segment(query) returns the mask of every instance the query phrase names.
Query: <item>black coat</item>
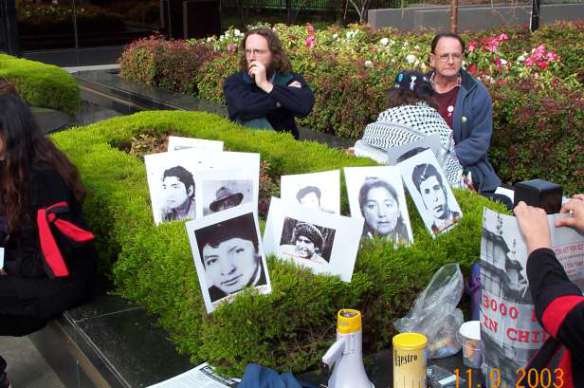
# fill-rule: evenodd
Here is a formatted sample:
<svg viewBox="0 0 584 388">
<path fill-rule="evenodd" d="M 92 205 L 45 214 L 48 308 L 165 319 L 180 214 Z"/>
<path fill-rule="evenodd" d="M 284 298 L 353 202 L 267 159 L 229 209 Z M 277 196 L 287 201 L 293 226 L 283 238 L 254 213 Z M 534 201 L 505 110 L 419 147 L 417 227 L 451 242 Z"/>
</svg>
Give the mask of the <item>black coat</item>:
<svg viewBox="0 0 584 388">
<path fill-rule="evenodd" d="M 69 271 L 69 275 L 65 277 L 51 278 L 41 249 L 36 217 L 38 209 L 45 208 L 59 202 L 66 201 L 69 205 L 68 212 L 58 214 L 58 219 L 64 219 L 86 230 L 80 206 L 60 175 L 49 167 L 36 167 L 31 171 L 30 190 L 28 194 L 29 210 L 26 218 L 18 229 L 9 235 L 4 231 L 0 233 L 1 244 L 5 249 L 5 270 L 8 275 L 0 276 L 0 315 L 13 316 L 42 319 L 48 319 L 61 313 L 67 309 L 83 302 L 93 295 L 96 272 L 96 253 L 93 243 L 76 243 L 63 236 L 52 224 L 50 228 Z"/>
<path fill-rule="evenodd" d="M 556 258 L 555 253 L 550 249 L 542 248 L 532 252 L 528 258 L 527 265 L 527 274 L 529 282 L 537 320 L 551 337 L 544 344 L 525 370 L 528 371 L 532 368 L 542 370 L 548 367 L 552 372 L 558 367 L 562 368 L 564 375 L 564 388 L 579 387 L 584 387 L 584 297 L 578 286 L 571 282 L 563 268 Z M 559 365 L 554 364 L 559 355 Z"/>
<path fill-rule="evenodd" d="M 289 131 L 298 139 L 298 131 L 294 117 L 305 117 L 310 113 L 314 104 L 314 95 L 302 76 L 294 73 L 277 74 L 273 82 L 274 88 L 269 94 L 256 86 L 247 73 L 239 72 L 230 76 L 225 80 L 223 89 L 230 119 L 239 123 L 258 118 L 266 118 L 276 131 Z M 286 86 L 297 81 L 303 86 L 299 88 Z"/>
</svg>

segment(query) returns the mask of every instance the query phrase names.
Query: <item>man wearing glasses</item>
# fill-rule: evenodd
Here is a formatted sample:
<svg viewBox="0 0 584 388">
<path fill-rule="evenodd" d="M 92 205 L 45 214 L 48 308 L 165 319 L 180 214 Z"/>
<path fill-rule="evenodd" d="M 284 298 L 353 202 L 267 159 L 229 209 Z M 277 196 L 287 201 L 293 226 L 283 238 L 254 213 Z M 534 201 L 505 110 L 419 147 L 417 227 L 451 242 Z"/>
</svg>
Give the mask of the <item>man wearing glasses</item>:
<svg viewBox="0 0 584 388">
<path fill-rule="evenodd" d="M 482 194 L 488 197 L 500 199 L 493 191 L 502 183 L 488 160 L 488 154 L 492 133 L 492 100 L 485 86 L 463 69 L 462 64 L 464 57 L 465 43 L 458 35 L 450 33 L 444 33 L 434 36 L 431 45 L 430 64 L 433 70 L 429 75 L 436 93 L 435 98 L 441 115 L 452 129 L 455 143 L 455 152 L 466 173 L 470 172 L 472 183 L 475 189 Z"/>
<path fill-rule="evenodd" d="M 257 28 L 247 32 L 244 36 L 240 46 L 240 71 L 230 76 L 225 80 L 223 89 L 230 119 L 248 127 L 290 132 L 298 139 L 298 131 L 294 117 L 305 117 L 311 112 L 314 102 L 313 93 L 301 75 L 292 72 L 291 64 L 283 49 L 280 41 L 276 34 L 269 28 Z"/>
</svg>

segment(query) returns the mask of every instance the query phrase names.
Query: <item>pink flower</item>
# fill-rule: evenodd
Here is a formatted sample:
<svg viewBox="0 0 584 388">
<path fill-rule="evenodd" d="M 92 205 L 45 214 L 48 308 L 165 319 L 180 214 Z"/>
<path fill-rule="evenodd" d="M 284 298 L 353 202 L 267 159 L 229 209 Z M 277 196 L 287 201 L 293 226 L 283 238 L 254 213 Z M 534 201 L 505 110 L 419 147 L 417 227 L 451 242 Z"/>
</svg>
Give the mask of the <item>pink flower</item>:
<svg viewBox="0 0 584 388">
<path fill-rule="evenodd" d="M 505 33 L 501 33 L 501 34 L 497 36 L 497 40 L 500 42 L 504 41 L 509 40 L 509 36 Z"/>
<path fill-rule="evenodd" d="M 309 48 L 313 48 L 315 44 L 316 39 L 314 26 L 310 23 L 306 23 L 306 31 L 308 36 L 305 40 L 305 46 Z"/>
<path fill-rule="evenodd" d="M 558 60 L 559 58 L 557 54 L 551 51 L 548 51 L 546 57 L 549 62 L 553 62 Z"/>
<path fill-rule="evenodd" d="M 232 54 L 236 52 L 238 48 L 237 44 L 232 43 L 228 45 L 227 48 L 228 53 L 230 53 Z"/>
<path fill-rule="evenodd" d="M 549 63 L 545 61 L 540 61 L 536 62 L 537 66 L 541 69 L 544 70 L 549 66 Z"/>
<path fill-rule="evenodd" d="M 545 52 L 546 52 L 544 43 L 540 45 L 534 49 L 534 51 L 532 55 L 533 56 L 538 59 L 540 59 L 545 56 Z"/>
<path fill-rule="evenodd" d="M 470 53 L 474 52 L 478 45 L 478 43 L 477 42 L 473 40 L 468 43 L 467 49 L 469 53 Z"/>
<path fill-rule="evenodd" d="M 484 44 L 483 48 L 487 51 L 491 52 L 495 52 L 497 50 L 499 43 L 499 42 L 496 37 L 492 37 L 484 39 Z"/>
</svg>

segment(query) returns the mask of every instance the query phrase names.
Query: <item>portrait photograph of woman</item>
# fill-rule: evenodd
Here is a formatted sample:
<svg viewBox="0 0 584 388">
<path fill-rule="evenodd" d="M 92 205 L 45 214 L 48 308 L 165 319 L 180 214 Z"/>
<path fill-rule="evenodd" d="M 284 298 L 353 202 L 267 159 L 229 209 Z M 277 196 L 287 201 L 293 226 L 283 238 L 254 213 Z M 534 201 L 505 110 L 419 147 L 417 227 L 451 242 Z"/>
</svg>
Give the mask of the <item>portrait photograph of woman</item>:
<svg viewBox="0 0 584 388">
<path fill-rule="evenodd" d="M 394 167 L 364 167 L 360 168 L 344 168 L 350 207 L 352 216 L 364 218 L 363 238 L 382 238 L 392 242 L 397 245 L 411 243 L 413 240 L 404 192 L 399 170 Z"/>
</svg>

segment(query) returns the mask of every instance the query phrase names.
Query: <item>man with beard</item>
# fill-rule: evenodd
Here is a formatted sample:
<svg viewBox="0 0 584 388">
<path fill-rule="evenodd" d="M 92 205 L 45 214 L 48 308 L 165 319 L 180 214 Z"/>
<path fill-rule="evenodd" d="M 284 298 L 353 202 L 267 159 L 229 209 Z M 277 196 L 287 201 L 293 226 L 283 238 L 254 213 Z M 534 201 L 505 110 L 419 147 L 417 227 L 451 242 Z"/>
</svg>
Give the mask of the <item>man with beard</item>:
<svg viewBox="0 0 584 388">
<path fill-rule="evenodd" d="M 278 131 L 289 131 L 297 140 L 299 135 L 294 117 L 305 117 L 311 112 L 314 102 L 313 93 L 301 75 L 292 72 L 291 64 L 287 56 L 284 52 L 280 41 L 276 34 L 269 28 L 257 28 L 249 31 L 245 34 L 240 46 L 241 55 L 240 60 L 240 71 L 230 76 L 225 80 L 223 89 L 230 119 L 248 127 L 260 129 L 272 129 Z"/>
<path fill-rule="evenodd" d="M 441 175 L 437 170 L 435 166 L 431 164 L 419 164 L 413 170 L 412 175 L 412 179 L 417 190 L 419 191 L 428 214 L 433 218 L 431 229 L 435 235 L 447 229 L 459 221 L 460 217 L 460 213 L 449 209 L 447 192 L 442 179 Z"/>
<path fill-rule="evenodd" d="M 316 226 L 307 223 L 299 222 L 294 228 L 292 240 L 292 244 L 280 246 L 280 256 L 301 260 L 308 260 L 314 263 L 321 264 L 328 264 L 328 261 L 323 258 L 320 254 L 322 251 L 324 239 L 322 233 Z"/>
</svg>

